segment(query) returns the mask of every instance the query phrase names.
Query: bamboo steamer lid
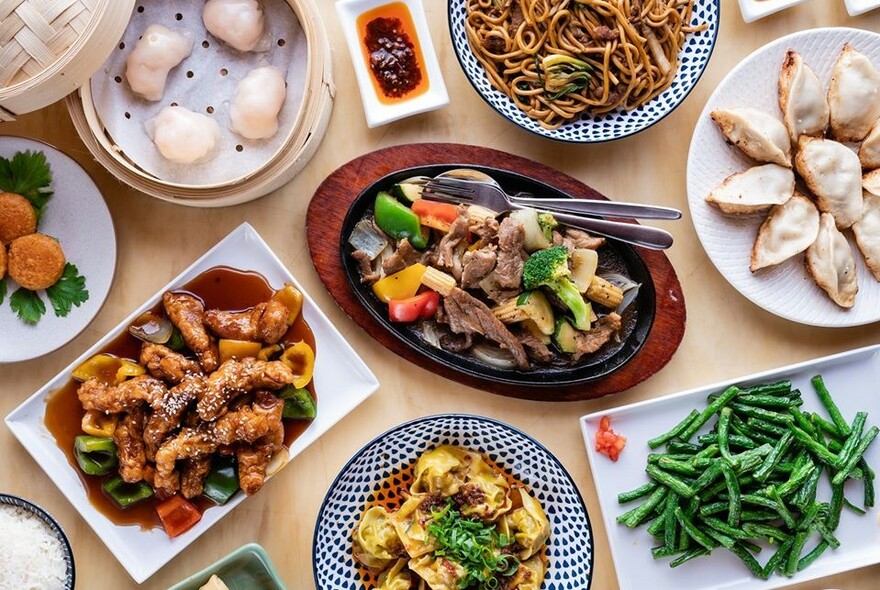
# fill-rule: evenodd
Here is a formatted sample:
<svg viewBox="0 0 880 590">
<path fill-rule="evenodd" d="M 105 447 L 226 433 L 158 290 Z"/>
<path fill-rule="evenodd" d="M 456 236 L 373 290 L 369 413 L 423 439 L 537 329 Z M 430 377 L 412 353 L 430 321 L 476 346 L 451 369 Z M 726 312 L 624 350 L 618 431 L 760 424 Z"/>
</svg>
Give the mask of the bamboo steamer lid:
<svg viewBox="0 0 880 590">
<path fill-rule="evenodd" d="M 13 119 L 18 115 L 37 110 L 61 99 L 79 88 L 102 64 L 124 32 L 136 0 L 0 0 L 0 121 Z"/>
<path fill-rule="evenodd" d="M 239 204 L 258 198 L 286 184 L 305 166 L 317 150 L 327 127 L 332 109 L 335 90 L 332 80 L 332 60 L 328 38 L 319 14 L 312 0 L 286 0 L 299 21 L 307 40 L 308 54 L 305 91 L 297 118 L 286 140 L 271 158 L 257 170 L 246 176 L 222 183 L 207 185 L 182 184 L 164 181 L 142 169 L 117 146 L 102 124 L 93 100 L 90 84 L 85 84 L 76 92 L 67 97 L 66 104 L 78 133 L 94 158 L 123 183 L 156 198 L 193 207 L 218 207 Z"/>
</svg>

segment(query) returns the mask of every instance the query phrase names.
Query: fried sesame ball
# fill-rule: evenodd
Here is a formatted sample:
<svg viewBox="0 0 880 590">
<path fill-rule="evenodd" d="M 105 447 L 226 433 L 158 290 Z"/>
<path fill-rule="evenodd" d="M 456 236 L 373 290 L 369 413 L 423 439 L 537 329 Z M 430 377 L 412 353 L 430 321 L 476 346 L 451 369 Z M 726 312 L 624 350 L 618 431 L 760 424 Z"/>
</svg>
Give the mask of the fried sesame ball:
<svg viewBox="0 0 880 590">
<path fill-rule="evenodd" d="M 59 280 L 63 273 L 66 261 L 63 251 L 59 243 L 51 237 L 44 234 L 36 233 L 18 238 L 10 244 L 8 255 L 8 271 L 11 278 L 26 289 L 35 290 L 45 289 L 53 285 Z"/>
<path fill-rule="evenodd" d="M 35 212 L 29 201 L 21 195 L 0 192 L 0 242 L 7 245 L 17 238 L 36 232 L 37 221 Z"/>
</svg>

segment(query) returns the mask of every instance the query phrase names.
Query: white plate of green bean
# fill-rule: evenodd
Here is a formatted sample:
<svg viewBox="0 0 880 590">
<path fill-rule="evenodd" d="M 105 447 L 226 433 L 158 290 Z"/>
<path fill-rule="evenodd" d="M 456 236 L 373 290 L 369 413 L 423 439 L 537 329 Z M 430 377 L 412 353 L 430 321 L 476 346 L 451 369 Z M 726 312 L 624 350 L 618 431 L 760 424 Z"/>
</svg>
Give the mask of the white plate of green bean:
<svg viewBox="0 0 880 590">
<path fill-rule="evenodd" d="M 874 506 L 873 471 L 880 467 L 880 344 L 584 416 L 580 423 L 621 590 L 640 590 L 651 587 L 684 590 L 768 590 L 880 563 L 878 509 Z M 613 430 L 628 439 L 617 463 L 597 451 L 594 443 L 601 419 L 608 416 Z"/>
</svg>

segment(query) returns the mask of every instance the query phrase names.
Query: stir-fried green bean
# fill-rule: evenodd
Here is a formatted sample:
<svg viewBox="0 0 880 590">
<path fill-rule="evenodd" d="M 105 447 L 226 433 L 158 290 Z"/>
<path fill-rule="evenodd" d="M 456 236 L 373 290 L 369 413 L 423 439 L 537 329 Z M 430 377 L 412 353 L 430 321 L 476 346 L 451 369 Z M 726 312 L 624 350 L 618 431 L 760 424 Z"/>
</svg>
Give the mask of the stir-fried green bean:
<svg viewBox="0 0 880 590">
<path fill-rule="evenodd" d="M 849 426 L 843 417 L 838 407 L 832 398 L 827 388 L 821 375 L 816 375 L 811 380 L 818 397 L 821 402 L 826 409 L 833 423 L 837 428 L 841 436 L 847 436 L 850 430 Z"/>
<path fill-rule="evenodd" d="M 698 418 L 699 414 L 698 410 L 693 410 L 687 417 L 666 433 L 648 441 L 649 448 L 654 449 L 673 439 L 678 437 L 689 428 L 692 422 Z M 686 435 L 686 437 L 682 437 L 685 441 L 691 437 Z"/>
</svg>

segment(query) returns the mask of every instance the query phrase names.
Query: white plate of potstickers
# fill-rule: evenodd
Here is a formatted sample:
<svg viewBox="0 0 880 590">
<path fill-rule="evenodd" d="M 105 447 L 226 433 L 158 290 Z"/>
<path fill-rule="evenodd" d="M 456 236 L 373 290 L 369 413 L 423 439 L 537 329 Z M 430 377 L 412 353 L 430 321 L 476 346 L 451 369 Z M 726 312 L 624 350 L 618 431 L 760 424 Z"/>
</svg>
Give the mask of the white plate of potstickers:
<svg viewBox="0 0 880 590">
<path fill-rule="evenodd" d="M 689 156 L 687 174 L 689 206 L 697 234 L 715 267 L 744 297 L 773 314 L 804 324 L 829 327 L 855 326 L 880 321 L 880 83 L 880 34 L 852 28 L 824 28 L 799 32 L 774 41 L 748 56 L 722 80 L 708 101 L 695 128 Z"/>
</svg>

